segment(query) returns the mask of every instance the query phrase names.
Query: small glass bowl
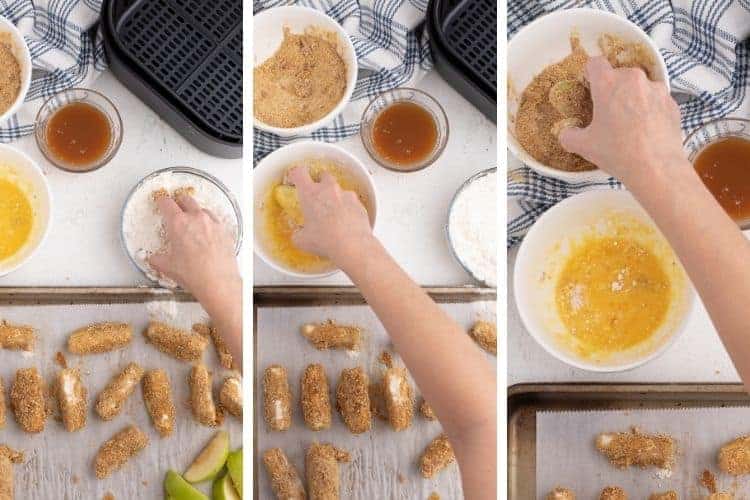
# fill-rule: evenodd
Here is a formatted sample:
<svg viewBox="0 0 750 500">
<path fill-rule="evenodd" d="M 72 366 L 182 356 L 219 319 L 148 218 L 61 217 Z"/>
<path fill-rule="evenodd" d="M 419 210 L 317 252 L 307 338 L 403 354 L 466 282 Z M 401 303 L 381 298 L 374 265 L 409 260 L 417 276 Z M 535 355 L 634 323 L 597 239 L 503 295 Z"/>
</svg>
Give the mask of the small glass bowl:
<svg viewBox="0 0 750 500">
<path fill-rule="evenodd" d="M 412 88 L 402 87 L 382 93 L 370 102 L 363 113 L 360 126 L 360 136 L 364 146 L 371 158 L 384 168 L 401 173 L 414 172 L 424 169 L 436 161 L 445 149 L 449 136 L 449 124 L 447 116 L 442 106 L 432 97 L 423 91 Z M 381 112 L 395 102 L 409 102 L 419 105 L 431 114 L 437 127 L 437 140 L 432 152 L 422 161 L 409 165 L 397 165 L 386 160 L 379 155 L 374 145 L 372 135 L 374 123 Z"/>
<path fill-rule="evenodd" d="M 49 98 L 41 107 L 36 117 L 34 133 L 38 147 L 48 161 L 62 170 L 75 173 L 86 173 L 99 169 L 111 161 L 118 151 L 123 139 L 123 126 L 120 114 L 114 104 L 106 97 L 100 93 L 93 90 L 81 88 L 71 88 L 63 91 Z M 62 161 L 51 152 L 47 144 L 47 127 L 49 119 L 62 107 L 75 102 L 82 102 L 94 106 L 106 116 L 110 126 L 111 134 L 110 142 L 104 156 L 88 165 L 73 166 Z"/>
</svg>

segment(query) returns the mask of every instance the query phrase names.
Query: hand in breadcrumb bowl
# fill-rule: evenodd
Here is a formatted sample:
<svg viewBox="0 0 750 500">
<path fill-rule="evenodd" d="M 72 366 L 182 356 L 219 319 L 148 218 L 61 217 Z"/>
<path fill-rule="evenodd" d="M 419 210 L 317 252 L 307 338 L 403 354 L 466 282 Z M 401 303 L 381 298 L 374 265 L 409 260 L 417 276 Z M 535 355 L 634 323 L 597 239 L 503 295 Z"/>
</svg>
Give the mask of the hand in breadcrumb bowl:
<svg viewBox="0 0 750 500">
<path fill-rule="evenodd" d="M 361 243 L 372 237 L 372 230 L 367 212 L 354 191 L 343 191 L 330 173 L 324 172 L 319 182 L 315 182 L 310 176 L 307 167 L 299 166 L 290 171 L 288 178 L 297 189 L 300 205 L 305 216 L 304 225 L 293 236 L 294 244 L 304 250 L 330 259 L 335 263 L 339 262 L 349 250 L 357 250 Z"/>
</svg>

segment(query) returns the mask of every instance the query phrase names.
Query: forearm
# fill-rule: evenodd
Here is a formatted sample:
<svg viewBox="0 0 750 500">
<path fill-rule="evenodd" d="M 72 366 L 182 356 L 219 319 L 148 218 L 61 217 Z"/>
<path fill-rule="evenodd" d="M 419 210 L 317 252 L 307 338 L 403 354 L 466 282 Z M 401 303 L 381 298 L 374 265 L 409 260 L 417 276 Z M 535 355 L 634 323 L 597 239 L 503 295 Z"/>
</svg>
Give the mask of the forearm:
<svg viewBox="0 0 750 500">
<path fill-rule="evenodd" d="M 724 344 L 746 386 L 750 389 L 750 317 L 747 312 L 750 301 L 750 243 L 705 187 L 688 162 L 684 162 L 654 170 L 654 176 L 628 187 L 653 218 L 672 245 L 701 297 Z"/>
<path fill-rule="evenodd" d="M 222 280 L 214 285 L 202 287 L 194 291 L 194 295 L 208 314 L 216 331 L 221 335 L 235 362 L 235 366 L 242 371 L 242 280 L 238 276 Z"/>
</svg>

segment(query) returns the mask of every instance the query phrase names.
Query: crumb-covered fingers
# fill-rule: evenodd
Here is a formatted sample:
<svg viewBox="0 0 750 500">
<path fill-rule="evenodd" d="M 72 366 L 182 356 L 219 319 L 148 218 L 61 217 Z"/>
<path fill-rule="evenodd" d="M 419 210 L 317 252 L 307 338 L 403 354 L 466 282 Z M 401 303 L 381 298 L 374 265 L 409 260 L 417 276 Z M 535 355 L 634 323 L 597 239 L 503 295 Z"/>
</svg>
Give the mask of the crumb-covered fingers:
<svg viewBox="0 0 750 500">
<path fill-rule="evenodd" d="M 630 466 L 649 467 L 656 467 L 662 469 L 671 469 L 675 461 L 676 445 L 673 438 L 669 436 L 644 434 L 635 429 L 630 432 L 610 433 L 599 434 L 596 439 L 596 448 L 607 457 L 612 464 L 619 468 L 626 468 Z"/>
<path fill-rule="evenodd" d="M 290 428 L 292 419 L 292 396 L 288 381 L 287 369 L 280 365 L 271 365 L 265 369 L 263 381 L 264 401 L 264 418 L 269 427 L 273 430 L 280 431 L 285 431 Z"/>
<path fill-rule="evenodd" d="M 308 428 L 314 431 L 317 431 L 330 428 L 332 416 L 332 410 L 330 398 L 330 389 L 328 379 L 324 367 L 320 364 L 310 364 L 306 368 L 302 376 L 300 386 L 300 394 L 301 406 L 304 420 Z"/>
<path fill-rule="evenodd" d="M 408 380 L 406 370 L 402 368 L 393 367 L 386 370 L 383 379 L 383 391 L 385 399 L 389 422 L 392 428 L 396 431 L 400 431 L 410 427 L 414 411 L 414 401 L 413 390 Z"/>
<path fill-rule="evenodd" d="M 305 500 L 307 497 L 303 484 L 294 466 L 290 462 L 284 452 L 279 448 L 267 449 L 263 454 L 263 462 L 268 475 L 272 490 L 277 500 Z"/>
<path fill-rule="evenodd" d="M 95 409 L 98 415 L 105 421 L 110 420 L 119 414 L 126 400 L 132 395 L 144 374 L 144 370 L 136 363 L 130 363 L 122 372 L 113 377 L 109 383 L 99 395 L 96 402 Z"/>
<path fill-rule="evenodd" d="M 114 472 L 118 470 L 131 458 L 135 456 L 147 446 L 149 442 L 148 437 L 141 430 L 131 424 L 116 434 L 101 446 L 94 460 L 94 468 L 95 474 L 98 479 L 103 479 L 108 477 Z"/>
<path fill-rule="evenodd" d="M 678 496 L 676 492 L 671 490 L 669 491 L 658 493 L 651 494 L 649 497 L 649 500 L 678 500 Z"/>
<path fill-rule="evenodd" d="M 8 457 L 0 454 L 0 500 L 13 500 L 14 496 L 14 488 L 13 465 Z"/>
<path fill-rule="evenodd" d="M 35 343 L 35 331 L 32 327 L 24 325 L 14 325 L 0 320 L 0 347 L 4 349 L 13 350 L 23 350 L 29 352 L 33 351 Z"/>
<path fill-rule="evenodd" d="M 339 462 L 348 462 L 350 458 L 347 452 L 337 449 L 329 444 L 312 443 L 308 449 L 305 459 L 306 478 L 309 496 L 310 500 L 336 500 L 340 498 Z"/>
<path fill-rule="evenodd" d="M 205 350 L 208 344 L 209 340 L 201 335 L 187 332 L 160 322 L 152 321 L 144 332 L 145 339 L 162 352 L 172 357 L 181 361 L 190 362 L 199 361 L 202 357 Z"/>
<path fill-rule="evenodd" d="M 568 488 L 560 487 L 556 487 L 546 495 L 546 500 L 576 500 L 576 496 L 574 492 Z"/>
<path fill-rule="evenodd" d="M 47 414 L 46 398 L 47 394 L 47 389 L 41 376 L 36 368 L 27 368 L 17 370 L 10 392 L 10 404 L 16 420 L 24 432 L 31 433 L 38 433 L 44 430 Z"/>
<path fill-rule="evenodd" d="M 734 475 L 741 475 L 750 474 L 750 435 L 746 435 L 738 438 L 723 446 L 718 453 L 718 458 L 719 468 L 724 472 Z"/>
<path fill-rule="evenodd" d="M 497 353 L 497 331 L 495 323 L 479 320 L 474 323 L 470 330 L 470 335 L 481 348 L 495 356 Z"/>
<path fill-rule="evenodd" d="M 175 417 L 175 408 L 172 396 L 171 384 L 167 372 L 161 369 L 151 370 L 145 373 L 142 384 L 144 402 L 148 413 L 155 428 L 161 437 L 167 437 L 171 435 L 174 429 Z"/>
<path fill-rule="evenodd" d="M 453 450 L 445 434 L 441 434 L 430 442 L 425 449 L 419 461 L 420 470 L 424 478 L 431 478 L 441 471 L 449 465 L 454 462 L 455 458 Z"/>
<path fill-rule="evenodd" d="M 234 376 L 224 378 L 219 394 L 219 401 L 222 408 L 235 417 L 242 418 L 243 408 L 243 403 L 241 382 L 239 378 Z"/>
<path fill-rule="evenodd" d="M 220 423 L 220 417 L 213 399 L 212 384 L 212 376 L 205 365 L 199 363 L 193 366 L 189 375 L 188 380 L 190 391 L 190 403 L 193 415 L 196 421 L 203 425 L 213 427 Z"/>
<path fill-rule="evenodd" d="M 69 352 L 80 355 L 104 353 L 116 350 L 125 347 L 130 344 L 133 336 L 132 329 L 128 323 L 108 322 L 102 322 L 88 325 L 74 331 L 68 338 L 68 348 Z"/>
<path fill-rule="evenodd" d="M 343 349 L 351 351 L 358 351 L 360 347 L 362 333 L 360 328 L 356 326 L 339 325 L 330 320 L 322 323 L 310 323 L 306 324 L 301 327 L 301 334 L 313 344 L 318 350 L 337 349 Z"/>
<path fill-rule="evenodd" d="M 627 495 L 623 489 L 617 486 L 608 486 L 603 489 L 600 495 L 600 500 L 626 500 L 628 499 Z"/>
<path fill-rule="evenodd" d="M 358 434 L 370 431 L 372 418 L 371 405 L 369 395 L 369 380 L 367 375 L 361 367 L 357 367 L 350 369 L 343 369 L 339 379 L 336 391 L 336 395 L 337 407 L 347 428 L 354 434 Z"/>
<path fill-rule="evenodd" d="M 55 383 L 55 391 L 59 409 L 64 426 L 68 432 L 74 432 L 81 429 L 86 425 L 87 417 L 87 401 L 88 393 L 82 382 L 79 370 L 74 368 L 66 368 L 59 371 Z"/>
<path fill-rule="evenodd" d="M 192 326 L 193 331 L 194 331 L 200 335 L 211 340 L 215 348 L 220 365 L 225 369 L 229 370 L 233 369 L 233 358 L 223 338 L 214 327 L 201 323 L 197 323 Z"/>
</svg>

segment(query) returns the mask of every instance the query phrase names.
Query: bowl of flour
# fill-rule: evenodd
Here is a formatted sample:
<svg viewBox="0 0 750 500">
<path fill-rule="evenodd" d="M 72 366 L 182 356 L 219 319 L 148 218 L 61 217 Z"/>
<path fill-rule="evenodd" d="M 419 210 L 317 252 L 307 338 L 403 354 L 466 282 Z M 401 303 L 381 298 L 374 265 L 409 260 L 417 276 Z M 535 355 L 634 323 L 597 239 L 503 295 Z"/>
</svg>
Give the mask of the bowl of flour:
<svg viewBox="0 0 750 500">
<path fill-rule="evenodd" d="M 171 195 L 177 192 L 186 192 L 195 199 L 201 207 L 211 212 L 230 232 L 235 242 L 235 253 L 239 255 L 242 239 L 242 219 L 238 202 L 225 185 L 220 181 L 206 172 L 188 167 L 172 167 L 154 172 L 143 179 L 131 190 L 124 205 L 122 213 L 121 238 L 126 252 L 133 263 L 148 279 L 166 288 L 177 288 L 177 283 L 157 273 L 148 263 L 150 256 L 164 250 L 166 246 L 166 237 L 162 217 L 157 208 L 154 198 L 154 193 L 164 191 Z"/>
<path fill-rule="evenodd" d="M 492 288 L 497 288 L 497 168 L 492 168 L 477 173 L 464 182 L 455 195 L 450 206 L 446 233 L 453 256 L 469 275 L 482 284 Z"/>
</svg>

